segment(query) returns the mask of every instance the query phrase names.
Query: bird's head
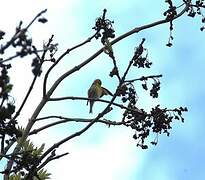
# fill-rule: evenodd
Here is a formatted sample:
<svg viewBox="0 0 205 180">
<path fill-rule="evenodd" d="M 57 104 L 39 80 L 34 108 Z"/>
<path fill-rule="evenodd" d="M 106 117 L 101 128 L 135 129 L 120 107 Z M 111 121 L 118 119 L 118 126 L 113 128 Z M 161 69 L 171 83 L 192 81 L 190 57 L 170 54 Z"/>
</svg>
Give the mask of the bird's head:
<svg viewBox="0 0 205 180">
<path fill-rule="evenodd" d="M 95 79 L 97 80 L 94 80 L 93 84 L 97 84 L 101 86 L 102 83 L 100 79 Z"/>
</svg>

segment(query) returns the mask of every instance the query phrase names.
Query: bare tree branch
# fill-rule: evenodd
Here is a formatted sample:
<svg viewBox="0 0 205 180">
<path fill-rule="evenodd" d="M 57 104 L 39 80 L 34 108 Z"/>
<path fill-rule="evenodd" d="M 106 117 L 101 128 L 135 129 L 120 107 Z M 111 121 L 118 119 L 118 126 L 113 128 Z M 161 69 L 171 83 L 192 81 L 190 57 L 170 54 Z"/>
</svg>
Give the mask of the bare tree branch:
<svg viewBox="0 0 205 180">
<path fill-rule="evenodd" d="M 58 159 L 65 156 L 69 154 L 70 153 L 63 153 L 63 154 L 52 157 L 47 158 L 46 161 L 45 161 L 35 170 L 38 171 L 41 169 L 47 164 L 52 161 L 56 159 Z"/>
<path fill-rule="evenodd" d="M 108 103 L 109 105 L 110 101 L 101 99 L 89 98 L 83 97 L 69 96 L 65 96 L 67 97 L 52 98 L 49 99 L 49 101 L 55 101 L 70 100 L 93 100 L 101 102 Z M 113 101 L 112 105 L 116 106 L 122 109 L 132 110 L 134 109 L 131 109 L 121 104 L 115 103 Z M 136 110 L 136 111 L 140 113 L 140 109 Z"/>
<path fill-rule="evenodd" d="M 37 121 L 53 118 L 62 119 L 64 120 L 54 122 L 52 123 L 46 124 L 48 125 L 43 126 L 40 128 L 32 130 L 29 134 L 30 135 L 36 134 L 41 131 L 54 126 L 60 124 L 70 122 L 74 122 L 89 123 L 95 119 L 76 118 L 70 118 L 59 116 L 46 116 L 48 117 L 44 117 L 36 119 L 36 121 Z M 119 125 L 126 125 L 130 123 L 131 121 L 122 122 L 121 120 L 121 122 L 113 121 L 105 119 L 100 119 L 95 122 L 97 123 L 102 123 L 109 126 L 114 125 L 114 126 Z"/>
<path fill-rule="evenodd" d="M 22 103 L 16 113 L 12 119 L 12 121 L 16 119 L 20 114 L 20 113 L 24 106 L 32 90 L 37 79 L 38 75 L 35 75 L 31 84 L 28 90 L 28 92 L 27 92 L 25 97 Z"/>
<path fill-rule="evenodd" d="M 47 12 L 47 9 L 46 9 L 42 11 L 35 16 L 33 20 L 29 23 L 25 29 L 27 30 L 34 22 L 35 20 L 43 14 Z"/>
<path fill-rule="evenodd" d="M 162 77 L 162 74 L 158 75 L 153 75 L 147 76 L 143 76 L 139 78 L 129 80 L 125 80 L 125 82 L 129 82 L 140 81 L 146 80 L 150 78 L 154 79 L 152 78 L 158 78 Z"/>
</svg>

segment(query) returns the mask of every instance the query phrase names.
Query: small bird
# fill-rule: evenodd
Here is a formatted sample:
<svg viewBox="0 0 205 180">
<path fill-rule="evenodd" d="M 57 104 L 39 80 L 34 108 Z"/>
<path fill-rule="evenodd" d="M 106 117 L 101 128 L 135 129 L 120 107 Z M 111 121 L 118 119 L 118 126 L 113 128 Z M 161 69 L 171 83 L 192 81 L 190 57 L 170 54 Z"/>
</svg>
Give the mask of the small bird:
<svg viewBox="0 0 205 180">
<path fill-rule="evenodd" d="M 88 91 L 88 98 L 91 98 L 98 99 L 105 95 L 109 95 L 113 96 L 113 95 L 110 91 L 100 85 L 102 85 L 102 83 L 100 79 L 96 79 L 96 81 L 95 79 Z M 90 104 L 90 108 L 89 113 L 92 113 L 93 105 L 95 100 L 88 100 L 87 102 L 87 106 L 89 102 Z"/>
</svg>

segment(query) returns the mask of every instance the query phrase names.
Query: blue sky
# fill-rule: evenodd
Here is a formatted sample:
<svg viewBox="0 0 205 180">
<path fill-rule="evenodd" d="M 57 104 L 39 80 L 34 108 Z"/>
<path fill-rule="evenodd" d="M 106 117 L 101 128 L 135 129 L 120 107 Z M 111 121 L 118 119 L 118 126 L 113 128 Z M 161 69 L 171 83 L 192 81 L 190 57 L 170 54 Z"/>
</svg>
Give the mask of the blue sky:
<svg viewBox="0 0 205 180">
<path fill-rule="evenodd" d="M 173 47 L 169 48 L 165 46 L 169 35 L 169 25 L 161 25 L 134 35 L 114 46 L 115 55 L 122 71 L 128 61 L 132 57 L 135 46 L 140 42 L 142 38 L 146 38 L 145 46 L 149 51 L 149 57 L 153 64 L 152 70 L 146 71 L 132 71 L 129 77 L 136 77 L 146 74 L 163 74 L 160 95 L 156 101 L 150 98 L 147 92 L 141 91 L 141 84 L 137 85 L 139 93 L 139 107 L 148 109 L 159 103 L 163 106 L 171 107 L 187 106 L 189 110 L 185 115 L 185 123 L 176 122 L 173 126 L 171 137 L 159 136 L 159 144 L 155 147 L 150 146 L 149 150 L 142 150 L 136 147 L 135 142 L 132 138 L 133 132 L 129 129 L 121 127 L 113 127 L 109 128 L 103 125 L 95 125 L 83 135 L 62 146 L 57 152 L 70 152 L 68 156 L 49 165 L 48 169 L 52 174 L 52 179 L 72 179 L 79 180 L 83 178 L 91 180 L 97 179 L 118 180 L 179 180 L 183 179 L 190 180 L 194 179 L 198 180 L 205 179 L 204 164 L 205 159 L 204 128 L 204 121 L 205 113 L 204 109 L 205 89 L 204 80 L 205 74 L 204 33 L 199 30 L 201 25 L 199 17 L 194 19 L 186 16 L 175 21 L 173 34 L 174 38 Z M 95 20 L 101 14 L 103 9 L 108 8 L 107 17 L 115 21 L 114 27 L 118 36 L 134 27 L 143 25 L 163 18 L 163 12 L 167 9 L 163 0 L 157 2 L 146 0 L 142 1 L 134 0 L 120 2 L 116 0 L 105 1 L 81 0 L 70 1 L 62 0 L 44 1 L 22 0 L 15 2 L 8 0 L 0 8 L 0 15 L 7 18 L 1 20 L 0 24 L 3 30 L 12 33 L 20 19 L 27 23 L 42 9 L 49 8 L 45 16 L 49 21 L 44 25 L 36 23 L 32 26 L 31 31 L 35 41 L 40 47 L 53 33 L 59 45 L 58 55 L 68 48 L 82 41 L 91 35 Z M 54 94 L 56 96 L 86 96 L 88 87 L 96 77 L 102 79 L 104 86 L 113 91 L 117 82 L 115 78 L 110 78 L 108 75 L 112 66 L 108 57 L 103 53 L 85 68 L 68 78 L 59 86 Z M 49 103 L 43 110 L 41 116 L 52 114 L 78 118 L 80 110 L 80 117 L 95 117 L 88 114 L 88 109 L 84 101 L 63 101 L 65 102 Z M 49 85 L 61 74 L 84 60 L 101 47 L 99 41 L 75 51 L 65 58 L 54 71 L 49 80 Z M 13 94 L 16 98 L 17 105 L 20 103 L 31 79 L 30 66 L 31 60 L 15 62 L 11 74 L 14 85 L 22 83 L 22 77 L 25 82 L 20 86 L 14 86 Z M 71 124 L 64 124 L 49 130 L 45 133 L 40 133 L 38 137 L 33 137 L 33 141 L 39 145 L 45 141 L 47 146 L 82 127 Z M 40 99 L 42 78 L 40 78 L 30 99 L 30 105 L 21 113 L 20 124 L 25 124 Z M 122 112 L 118 109 L 110 114 L 109 118 L 117 120 Z M 96 102 L 94 110 L 97 114 L 106 105 Z M 178 6 L 180 1 L 174 1 Z M 26 72 L 28 76 L 24 77 Z"/>
</svg>

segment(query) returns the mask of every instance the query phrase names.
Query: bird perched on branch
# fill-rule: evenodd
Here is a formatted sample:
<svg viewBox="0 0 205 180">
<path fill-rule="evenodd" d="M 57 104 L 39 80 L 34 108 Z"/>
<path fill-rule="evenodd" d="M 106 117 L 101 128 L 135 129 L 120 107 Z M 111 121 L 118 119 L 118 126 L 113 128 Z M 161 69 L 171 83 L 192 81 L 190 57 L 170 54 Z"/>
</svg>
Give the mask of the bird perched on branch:
<svg viewBox="0 0 205 180">
<path fill-rule="evenodd" d="M 88 91 L 88 98 L 98 99 L 105 95 L 109 95 L 113 96 L 113 95 L 110 91 L 100 85 L 102 85 L 102 83 L 100 79 L 96 79 L 96 81 L 95 79 Z M 90 104 L 90 108 L 89 113 L 92 113 L 93 105 L 95 100 L 88 100 L 87 102 L 87 106 L 89 102 Z"/>
</svg>

